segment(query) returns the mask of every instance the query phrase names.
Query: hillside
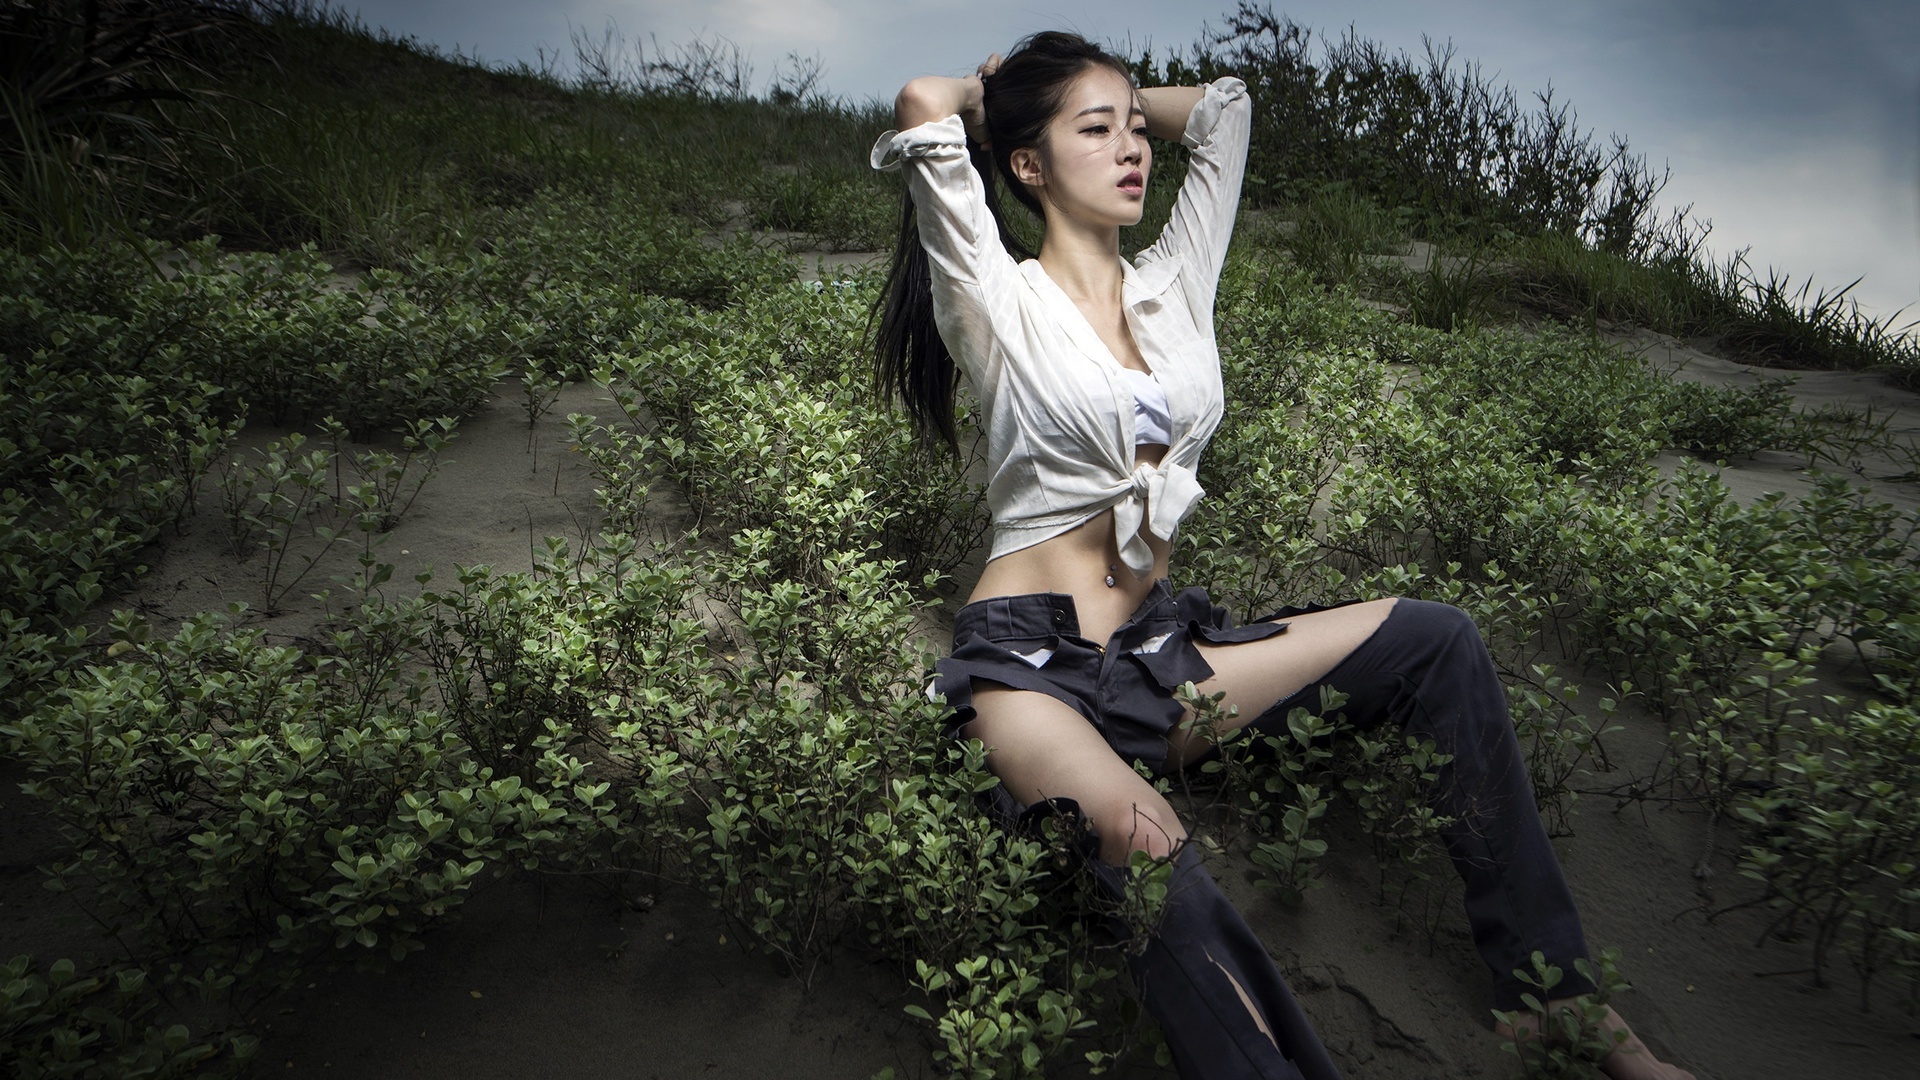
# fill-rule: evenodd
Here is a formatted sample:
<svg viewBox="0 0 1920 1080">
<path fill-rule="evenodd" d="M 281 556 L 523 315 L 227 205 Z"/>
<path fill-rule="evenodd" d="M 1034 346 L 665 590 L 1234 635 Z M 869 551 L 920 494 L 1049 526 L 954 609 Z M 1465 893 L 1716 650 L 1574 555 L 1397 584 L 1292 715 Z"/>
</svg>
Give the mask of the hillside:
<svg viewBox="0 0 1920 1080">
<path fill-rule="evenodd" d="M 0 1055 L 9 1075 L 168 1076 L 322 1072 L 335 1076 L 1165 1075 L 1061 845 L 1000 835 L 974 808 L 982 755 L 943 742 L 921 682 L 984 558 L 985 511 L 967 464 L 926 453 L 870 394 L 863 340 L 899 215 L 899 187 L 864 161 L 885 114 L 780 88 L 761 98 L 684 49 L 679 70 L 489 71 L 302 5 L 104 5 L 135 106 L 106 106 L 56 5 L 0 15 L 5 41 L 62 40 L 31 101 L 10 99 L 0 297 L 1 566 L 0 925 L 7 927 Z M 1182 531 L 1177 565 L 1243 619 L 1286 603 L 1407 594 L 1464 606 L 1487 634 L 1594 947 L 1618 950 L 1618 1005 L 1656 1047 L 1706 1077 L 1907 1076 L 1920 1030 L 1920 564 L 1920 352 L 1832 295 L 1705 262 L 1686 218 L 1661 217 L 1645 167 L 1626 155 L 1595 177 L 1579 130 L 1515 111 L 1533 155 L 1461 175 L 1377 166 L 1449 124 L 1443 102 L 1496 89 L 1242 9 L 1237 38 L 1135 67 L 1144 83 L 1241 73 L 1268 104 L 1217 317 L 1230 410 L 1200 476 L 1209 498 Z M 1174 783 L 1174 794 L 1350 1076 L 1585 1076 L 1578 1062 L 1520 1062 L 1487 1031 L 1488 1002 L 1439 842 L 1416 818 L 1419 752 L 1352 739 Z M 1123 243 L 1149 241 L 1179 178 L 1173 153 L 1155 175 L 1148 220 Z M 1500 177 L 1563 175 L 1544 193 Z"/>
</svg>

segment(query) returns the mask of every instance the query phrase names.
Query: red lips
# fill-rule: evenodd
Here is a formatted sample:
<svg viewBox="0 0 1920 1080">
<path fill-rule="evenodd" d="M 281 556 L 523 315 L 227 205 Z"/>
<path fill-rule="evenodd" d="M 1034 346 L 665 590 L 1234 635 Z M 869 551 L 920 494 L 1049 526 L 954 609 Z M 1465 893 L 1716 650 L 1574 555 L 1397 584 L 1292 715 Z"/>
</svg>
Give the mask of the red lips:
<svg viewBox="0 0 1920 1080">
<path fill-rule="evenodd" d="M 1137 170 L 1132 170 L 1119 181 L 1118 185 L 1122 190 L 1132 193 L 1138 193 L 1142 191 L 1144 186 L 1143 174 Z"/>
</svg>

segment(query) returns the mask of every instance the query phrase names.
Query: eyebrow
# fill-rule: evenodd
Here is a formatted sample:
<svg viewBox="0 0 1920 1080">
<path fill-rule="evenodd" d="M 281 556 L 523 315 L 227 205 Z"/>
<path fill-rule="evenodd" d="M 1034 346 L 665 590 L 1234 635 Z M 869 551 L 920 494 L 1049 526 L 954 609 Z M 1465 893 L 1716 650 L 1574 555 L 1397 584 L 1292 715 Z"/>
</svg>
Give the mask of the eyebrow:
<svg viewBox="0 0 1920 1080">
<path fill-rule="evenodd" d="M 1117 112 L 1112 105 L 1096 105 L 1082 110 L 1075 114 L 1075 119 L 1094 113 L 1104 113 L 1111 114 Z M 1130 110 L 1130 115 L 1137 114 L 1144 116 L 1144 110 L 1136 103 Z"/>
</svg>

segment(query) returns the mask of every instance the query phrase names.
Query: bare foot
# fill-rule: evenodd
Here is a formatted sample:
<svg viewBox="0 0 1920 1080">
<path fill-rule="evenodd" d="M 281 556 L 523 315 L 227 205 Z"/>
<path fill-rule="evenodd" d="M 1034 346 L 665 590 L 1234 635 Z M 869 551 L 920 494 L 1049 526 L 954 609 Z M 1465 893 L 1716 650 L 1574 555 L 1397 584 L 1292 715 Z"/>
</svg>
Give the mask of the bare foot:
<svg viewBox="0 0 1920 1080">
<path fill-rule="evenodd" d="M 1691 1072 L 1660 1061 L 1611 1006 L 1605 1006 L 1604 1029 L 1613 1035 L 1615 1047 L 1600 1063 L 1601 1071 L 1614 1080 L 1696 1080 Z M 1496 1033 L 1519 1042 L 1526 1042 L 1537 1037 L 1537 1030 L 1524 1027 L 1518 1030 L 1504 1023 L 1495 1022 Z M 1548 1013 L 1577 1008 L 1575 999 L 1549 1000 Z"/>
</svg>

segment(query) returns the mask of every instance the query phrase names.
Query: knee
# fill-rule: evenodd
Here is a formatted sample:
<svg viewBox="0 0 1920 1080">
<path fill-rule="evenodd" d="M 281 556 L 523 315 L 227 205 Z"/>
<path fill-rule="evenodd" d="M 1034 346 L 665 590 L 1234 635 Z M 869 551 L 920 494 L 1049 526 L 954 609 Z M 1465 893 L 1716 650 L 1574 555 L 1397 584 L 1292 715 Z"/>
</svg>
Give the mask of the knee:
<svg viewBox="0 0 1920 1080">
<path fill-rule="evenodd" d="M 1437 638 L 1449 638 L 1470 633 L 1477 640 L 1479 632 L 1477 625 L 1465 610 L 1450 604 L 1402 597 L 1396 600 L 1389 617 L 1392 622 L 1406 624 L 1409 628 Z"/>
<path fill-rule="evenodd" d="M 1506 691 L 1479 627 L 1468 613 L 1450 604 L 1401 598 L 1396 605 L 1394 618 L 1400 624 L 1392 646 L 1402 658 L 1399 668 L 1415 695 L 1421 698 L 1435 735 L 1449 752 L 1462 751 L 1479 740 L 1500 738 L 1512 729 L 1505 701 Z"/>
<path fill-rule="evenodd" d="M 1467 660 L 1485 660 L 1490 667 L 1490 658 L 1479 627 L 1467 612 L 1453 605 L 1439 602 L 1402 598 L 1397 600 L 1383 628 L 1391 639 L 1388 646 L 1417 663 L 1421 660 L 1451 664 Z"/>
<path fill-rule="evenodd" d="M 1100 838 L 1100 859 L 1114 865 L 1125 865 L 1134 851 L 1143 851 L 1155 858 L 1170 857 L 1186 839 L 1186 833 L 1177 815 L 1166 801 L 1157 797 L 1153 799 L 1118 803 L 1096 814 L 1094 824 Z"/>
</svg>

